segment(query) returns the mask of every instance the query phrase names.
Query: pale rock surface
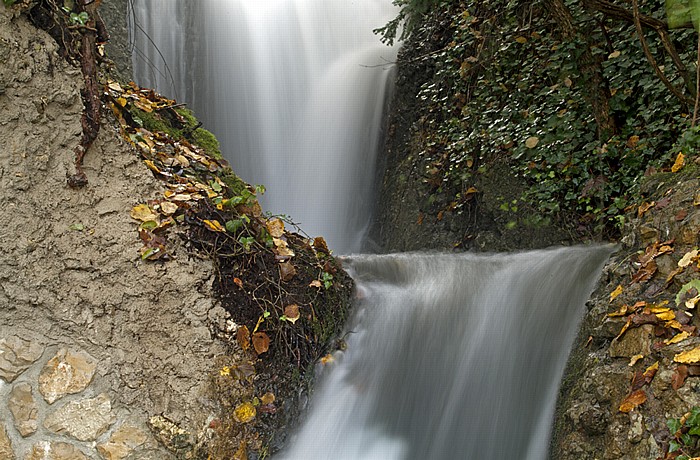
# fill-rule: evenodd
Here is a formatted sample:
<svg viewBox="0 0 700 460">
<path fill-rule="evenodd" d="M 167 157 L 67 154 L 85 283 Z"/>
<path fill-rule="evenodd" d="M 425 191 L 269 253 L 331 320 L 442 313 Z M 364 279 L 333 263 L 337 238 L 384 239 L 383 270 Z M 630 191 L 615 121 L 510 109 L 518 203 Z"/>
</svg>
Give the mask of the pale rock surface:
<svg viewBox="0 0 700 460">
<path fill-rule="evenodd" d="M 94 398 L 68 402 L 46 417 L 44 425 L 47 429 L 55 433 L 68 435 L 81 441 L 93 441 L 108 429 L 115 420 L 111 407 L 111 402 L 108 396 L 103 393 Z"/>
<path fill-rule="evenodd" d="M 14 418 L 15 427 L 24 438 L 36 432 L 38 425 L 38 410 L 36 402 L 33 395 L 32 389 L 30 384 L 26 382 L 16 383 L 13 388 L 8 402 L 8 406 Z"/>
<path fill-rule="evenodd" d="M 7 435 L 6 431 L 3 425 L 0 422 L 0 459 L 7 460 L 14 460 L 15 458 L 14 454 L 10 440 Z"/>
<path fill-rule="evenodd" d="M 43 352 L 43 347 L 36 343 L 22 339 L 17 336 L 12 336 L 0 339 L 0 376 L 8 382 L 12 382 L 33 363 L 40 358 Z"/>
<path fill-rule="evenodd" d="M 97 445 L 97 449 L 101 456 L 106 460 L 121 460 L 125 458 L 136 449 L 142 446 L 148 441 L 149 437 L 145 432 L 138 428 L 130 425 L 124 424 L 114 432 L 107 442 Z"/>
<path fill-rule="evenodd" d="M 25 458 L 25 460 L 88 460 L 84 453 L 76 447 L 70 444 L 61 442 L 56 442 L 42 441 L 35 444 L 30 452 Z"/>
<path fill-rule="evenodd" d="M 39 389 L 47 402 L 51 404 L 57 400 L 69 394 L 74 394 L 83 391 L 90 383 L 95 373 L 97 361 L 85 352 L 74 352 L 61 349 L 43 368 L 39 377 Z"/>
</svg>

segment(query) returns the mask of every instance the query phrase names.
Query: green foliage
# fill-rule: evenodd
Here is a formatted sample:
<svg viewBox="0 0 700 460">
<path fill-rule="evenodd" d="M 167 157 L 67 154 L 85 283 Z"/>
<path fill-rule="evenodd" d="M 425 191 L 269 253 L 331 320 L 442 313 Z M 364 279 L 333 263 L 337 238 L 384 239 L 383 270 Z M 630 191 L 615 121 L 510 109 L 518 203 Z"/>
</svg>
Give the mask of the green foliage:
<svg viewBox="0 0 700 460">
<path fill-rule="evenodd" d="M 675 460 L 688 460 L 698 454 L 698 444 L 700 440 L 700 408 L 696 407 L 679 419 L 674 418 L 667 420 L 667 426 L 671 434 L 672 438 L 669 445 L 669 453 L 678 452 L 682 453 Z"/>
<path fill-rule="evenodd" d="M 435 23 L 436 30 L 448 14 L 452 19 L 449 30 L 441 32 L 445 45 L 429 57 L 436 69 L 434 78 L 422 86 L 419 96 L 430 111 L 425 122 L 423 158 L 427 160 L 426 181 L 446 196 L 446 201 L 460 202 L 460 194 L 475 183 L 494 158 L 507 158 L 515 174 L 530 186 L 522 198 L 544 216 L 577 216 L 579 225 L 590 231 L 610 233 L 624 221 L 624 209 L 630 205 L 639 180 L 650 167 L 660 168 L 670 162 L 673 143 L 689 126 L 688 115 L 681 113 L 679 104 L 654 73 L 642 51 L 632 24 L 618 21 L 605 23 L 605 29 L 585 27 L 588 35 L 565 39 L 541 2 L 516 2 L 504 0 L 454 4 Z M 604 81 L 610 92 L 610 112 L 617 124 L 617 131 L 613 137 L 600 139 L 582 78 L 581 51 L 590 46 L 591 54 L 601 63 Z M 671 81 L 679 87 L 683 80 L 669 59 L 665 60 L 662 45 L 650 40 L 650 48 Z M 685 62 L 693 62 L 694 44 L 693 31 L 676 31 L 674 38 Z M 575 2 L 569 2 L 576 24 L 592 24 L 601 18 L 592 18 Z M 663 5 L 650 3 L 642 13 L 655 16 L 663 14 Z"/>
<path fill-rule="evenodd" d="M 3 0 L 3 4 L 7 7 L 12 6 L 18 0 Z"/>
<path fill-rule="evenodd" d="M 669 28 L 675 28 L 684 26 L 685 24 L 692 23 L 696 30 L 700 31 L 700 0 L 666 0 L 665 3 Z"/>
<path fill-rule="evenodd" d="M 324 271 L 322 274 L 321 280 L 323 283 L 325 289 L 327 290 L 332 286 L 333 280 L 333 275 Z"/>
<path fill-rule="evenodd" d="M 452 0 L 393 0 L 393 5 L 401 7 L 397 17 L 390 21 L 384 26 L 373 31 L 376 34 L 381 35 L 381 41 L 391 46 L 397 38 L 400 42 L 409 37 L 424 15 L 428 13 L 433 7 L 437 8 L 444 7 L 454 1 Z"/>
</svg>

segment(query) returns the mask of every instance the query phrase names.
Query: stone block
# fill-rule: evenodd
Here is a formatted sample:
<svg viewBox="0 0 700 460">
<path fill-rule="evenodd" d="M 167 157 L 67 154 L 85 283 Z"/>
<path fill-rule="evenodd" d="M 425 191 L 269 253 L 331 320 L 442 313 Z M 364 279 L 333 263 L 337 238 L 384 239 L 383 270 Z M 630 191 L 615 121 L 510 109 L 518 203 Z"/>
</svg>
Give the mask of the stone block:
<svg viewBox="0 0 700 460">
<path fill-rule="evenodd" d="M 0 339 L 0 377 L 9 382 L 13 381 L 36 361 L 40 358 L 43 353 L 44 348 L 38 344 L 12 335 L 11 337 Z"/>
<path fill-rule="evenodd" d="M 48 415 L 44 422 L 44 426 L 52 432 L 69 436 L 82 441 L 94 441 L 109 428 L 115 419 L 111 409 L 111 401 L 107 395 L 101 394 L 95 398 L 69 402 Z"/>
<path fill-rule="evenodd" d="M 145 444 L 148 440 L 148 435 L 142 430 L 133 426 L 124 424 L 114 432 L 107 442 L 98 445 L 97 449 L 101 456 L 106 460 L 123 460 L 135 450 Z"/>
<path fill-rule="evenodd" d="M 10 394 L 8 406 L 13 416 L 15 426 L 22 436 L 26 437 L 36 432 L 38 425 L 38 410 L 36 402 L 33 395 L 31 385 L 25 382 L 15 384 Z"/>
<path fill-rule="evenodd" d="M 85 352 L 73 352 L 62 349 L 53 357 L 49 360 L 42 370 L 39 377 L 39 390 L 49 404 L 69 394 L 74 394 L 82 392 L 91 382 L 96 370 L 97 361 Z"/>
<path fill-rule="evenodd" d="M 88 460 L 84 453 L 74 446 L 70 444 L 61 442 L 56 442 L 42 441 L 35 444 L 32 449 L 25 458 L 25 460 Z"/>
<path fill-rule="evenodd" d="M 0 459 L 7 460 L 15 460 L 16 458 L 12 446 L 11 442 L 7 434 L 4 426 L 0 423 Z"/>
</svg>

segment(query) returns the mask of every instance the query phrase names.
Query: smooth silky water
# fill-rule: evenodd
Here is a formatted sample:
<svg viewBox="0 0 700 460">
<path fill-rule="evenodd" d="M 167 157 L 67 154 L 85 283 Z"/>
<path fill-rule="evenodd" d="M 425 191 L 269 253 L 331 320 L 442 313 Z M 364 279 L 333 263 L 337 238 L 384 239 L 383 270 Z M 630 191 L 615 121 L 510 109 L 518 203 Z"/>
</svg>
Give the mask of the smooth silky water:
<svg viewBox="0 0 700 460">
<path fill-rule="evenodd" d="M 407 254 L 349 256 L 344 262 L 357 284 L 357 310 L 347 327 L 347 352 L 337 352 L 335 363 L 325 368 L 305 423 L 279 458 L 287 460 L 456 460 L 545 459 L 559 382 L 586 302 L 612 247 L 590 246 L 502 255 Z M 372 32 L 397 14 L 389 0 L 135 0 L 131 17 L 136 80 L 190 105 L 222 144 L 222 149 L 234 170 L 247 181 L 269 187 L 262 204 L 269 210 L 290 215 L 313 235 L 323 234 L 337 253 L 346 254 L 361 250 L 375 201 L 376 155 L 381 143 L 384 107 L 389 94 L 396 49 L 383 46 Z"/>
</svg>

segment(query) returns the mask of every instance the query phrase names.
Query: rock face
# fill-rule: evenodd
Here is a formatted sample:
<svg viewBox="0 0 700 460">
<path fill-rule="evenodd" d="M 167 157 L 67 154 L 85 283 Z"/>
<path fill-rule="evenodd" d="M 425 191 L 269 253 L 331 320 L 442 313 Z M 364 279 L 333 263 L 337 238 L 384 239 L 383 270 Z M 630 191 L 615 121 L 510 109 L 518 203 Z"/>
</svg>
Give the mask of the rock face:
<svg viewBox="0 0 700 460">
<path fill-rule="evenodd" d="M 26 460 L 87 460 L 88 458 L 77 448 L 71 444 L 60 442 L 53 442 L 43 441 L 34 445 Z"/>
<path fill-rule="evenodd" d="M 125 424 L 114 432 L 107 442 L 98 445 L 97 449 L 101 456 L 106 460 L 121 460 L 125 458 L 132 452 L 139 447 L 145 444 L 148 440 L 148 435 L 139 428 Z"/>
<path fill-rule="evenodd" d="M 98 436 L 105 432 L 114 421 L 115 417 L 112 413 L 111 402 L 107 395 L 102 394 L 95 398 L 69 402 L 49 415 L 44 422 L 44 426 L 51 431 L 60 434 L 66 434 L 80 441 L 92 441 L 96 440 Z"/>
<path fill-rule="evenodd" d="M 73 352 L 62 349 L 52 358 L 47 363 L 42 370 L 39 379 L 39 390 L 49 404 L 53 403 L 57 400 L 69 394 L 81 393 L 90 383 L 95 373 L 97 361 L 85 352 Z"/>
<path fill-rule="evenodd" d="M 24 340 L 16 336 L 12 336 L 5 338 L 0 338 L 0 376 L 8 382 L 12 382 L 18 376 L 28 368 L 33 363 L 40 358 L 43 352 L 43 347 L 36 343 Z"/>
<path fill-rule="evenodd" d="M 211 338 L 208 315 L 216 305 L 211 294 L 211 264 L 201 259 L 189 258 L 176 238 L 171 243 L 177 259 L 165 264 L 145 264 L 139 257 L 138 225 L 128 215 L 135 204 L 144 203 L 165 191 L 136 153 L 122 138 L 109 114 L 105 112 L 101 132 L 85 158 L 84 167 L 90 185 L 77 191 L 66 186 L 66 175 L 74 172 L 75 150 L 81 137 L 81 72 L 63 59 L 53 38 L 31 24 L 20 10 L 25 2 L 17 2 L 11 8 L 0 3 L 0 197 L 0 218 L 7 224 L 0 226 L 0 421 L 0 459 L 101 459 L 95 445 L 108 445 L 115 429 L 127 420 L 144 435 L 121 443 L 116 435 L 114 459 L 127 452 L 134 458 L 169 459 L 169 453 L 153 439 L 146 426 L 150 417 L 163 413 L 195 435 L 207 427 L 207 420 L 216 406 L 206 394 L 215 357 L 226 354 L 223 344 Z"/>
<path fill-rule="evenodd" d="M 21 436 L 26 437 L 36 432 L 38 425 L 38 408 L 35 400 L 33 396 L 31 385 L 26 382 L 15 384 L 11 392 L 8 403 L 8 407 L 14 419 L 15 426 Z"/>
</svg>

